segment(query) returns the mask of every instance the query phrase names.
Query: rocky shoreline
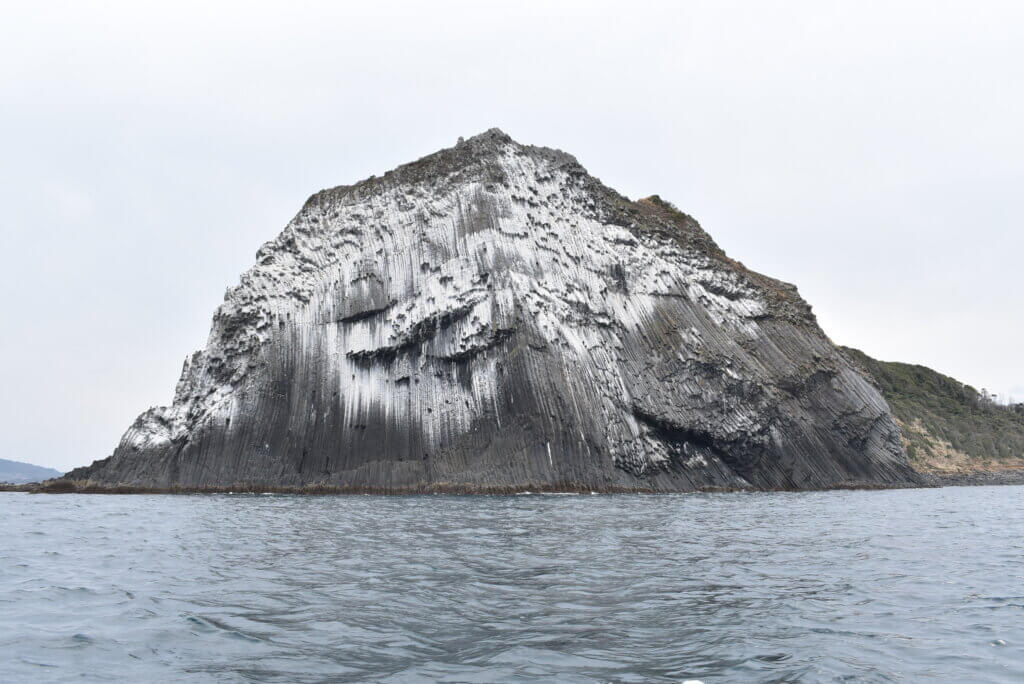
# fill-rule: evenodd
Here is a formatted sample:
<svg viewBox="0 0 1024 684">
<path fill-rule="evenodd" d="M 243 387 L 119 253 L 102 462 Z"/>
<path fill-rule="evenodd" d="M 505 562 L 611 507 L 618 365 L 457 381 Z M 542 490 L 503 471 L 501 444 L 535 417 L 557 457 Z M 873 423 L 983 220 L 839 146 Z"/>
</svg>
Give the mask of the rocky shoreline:
<svg viewBox="0 0 1024 684">
<path fill-rule="evenodd" d="M 1024 485 L 1024 468 L 1020 469 L 1012 469 L 946 474 L 931 473 L 925 475 L 925 481 L 934 486 L 975 486 L 998 485 Z"/>
<path fill-rule="evenodd" d="M 119 485 L 78 480 L 56 479 L 40 483 L 13 484 L 0 484 L 0 492 L 20 492 L 54 494 L 239 494 L 335 495 L 487 495 L 502 496 L 522 494 L 656 494 L 676 493 L 640 487 L 609 487 L 596 489 L 577 484 L 565 483 L 560 484 L 540 483 L 516 487 L 434 483 L 398 488 L 346 487 L 325 484 L 312 484 L 301 487 L 283 486 L 268 486 L 250 483 L 239 483 L 229 486 L 183 487 L 145 487 L 125 484 Z M 970 486 L 1024 485 L 1024 468 L 957 473 L 921 473 L 921 482 L 885 483 L 860 482 L 842 483 L 821 487 L 812 491 L 904 489 Z M 809 490 L 790 488 L 765 489 L 745 487 L 703 487 L 691 493 L 788 492 Z"/>
</svg>

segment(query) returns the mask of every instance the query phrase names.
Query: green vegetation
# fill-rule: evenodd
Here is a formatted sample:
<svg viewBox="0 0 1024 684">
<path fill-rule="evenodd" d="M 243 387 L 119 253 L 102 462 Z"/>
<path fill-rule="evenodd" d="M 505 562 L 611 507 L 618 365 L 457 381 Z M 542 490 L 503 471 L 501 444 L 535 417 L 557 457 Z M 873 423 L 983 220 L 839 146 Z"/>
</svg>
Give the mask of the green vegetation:
<svg viewBox="0 0 1024 684">
<path fill-rule="evenodd" d="M 843 348 L 847 355 L 874 378 L 901 426 L 908 455 L 914 468 L 929 472 L 964 472 L 1024 467 L 1024 403 L 1008 406 L 998 404 L 969 386 L 920 365 L 878 361 L 855 349 Z"/>
</svg>

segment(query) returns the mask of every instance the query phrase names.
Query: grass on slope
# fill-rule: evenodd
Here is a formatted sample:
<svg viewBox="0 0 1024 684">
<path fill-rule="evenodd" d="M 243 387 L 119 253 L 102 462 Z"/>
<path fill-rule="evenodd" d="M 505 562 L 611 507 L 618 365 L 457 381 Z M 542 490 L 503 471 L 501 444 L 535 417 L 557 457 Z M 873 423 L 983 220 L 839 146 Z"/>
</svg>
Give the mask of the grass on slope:
<svg viewBox="0 0 1024 684">
<path fill-rule="evenodd" d="M 923 366 L 878 361 L 855 349 L 843 348 L 848 356 L 874 377 L 902 429 L 905 446 L 912 465 L 920 471 L 949 473 L 1024 467 L 1024 404 L 1009 406 L 999 405 L 984 397 L 973 388 Z"/>
</svg>

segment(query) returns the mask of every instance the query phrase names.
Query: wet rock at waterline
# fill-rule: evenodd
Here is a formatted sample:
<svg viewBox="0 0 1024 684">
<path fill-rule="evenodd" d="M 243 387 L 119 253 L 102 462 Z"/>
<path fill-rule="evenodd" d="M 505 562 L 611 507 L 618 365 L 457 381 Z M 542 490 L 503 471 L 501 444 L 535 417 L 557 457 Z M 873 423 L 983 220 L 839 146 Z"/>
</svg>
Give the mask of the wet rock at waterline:
<svg viewBox="0 0 1024 684">
<path fill-rule="evenodd" d="M 171 406 L 149 409 L 129 428 L 111 457 L 68 474 L 71 479 L 149 487 L 289 486 L 328 485 L 352 491 L 506 491 L 522 489 L 689 491 L 704 488 L 813 488 L 914 482 L 889 407 L 876 389 L 825 336 L 794 287 L 750 271 L 724 254 L 694 220 L 656 197 L 633 202 L 604 186 L 565 152 L 518 144 L 496 129 L 383 175 L 314 194 L 278 238 L 260 247 L 256 262 L 215 312 L 208 346 L 187 359 Z"/>
</svg>

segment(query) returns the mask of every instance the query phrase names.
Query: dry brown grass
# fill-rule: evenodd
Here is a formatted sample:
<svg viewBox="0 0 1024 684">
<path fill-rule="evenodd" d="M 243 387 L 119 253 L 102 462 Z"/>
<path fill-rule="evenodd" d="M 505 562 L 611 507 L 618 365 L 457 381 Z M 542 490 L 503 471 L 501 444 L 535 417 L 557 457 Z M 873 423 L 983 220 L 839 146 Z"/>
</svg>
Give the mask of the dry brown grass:
<svg viewBox="0 0 1024 684">
<path fill-rule="evenodd" d="M 896 420 L 901 429 L 904 448 L 911 454 L 911 465 L 920 472 L 945 475 L 950 474 L 964 474 L 982 471 L 990 471 L 994 472 L 1019 469 L 1024 469 L 1024 458 L 1014 458 L 998 460 L 984 457 L 975 457 L 955 448 L 953 444 L 930 433 L 921 420 L 915 418 L 909 423 Z"/>
</svg>

